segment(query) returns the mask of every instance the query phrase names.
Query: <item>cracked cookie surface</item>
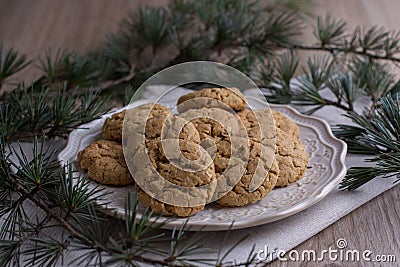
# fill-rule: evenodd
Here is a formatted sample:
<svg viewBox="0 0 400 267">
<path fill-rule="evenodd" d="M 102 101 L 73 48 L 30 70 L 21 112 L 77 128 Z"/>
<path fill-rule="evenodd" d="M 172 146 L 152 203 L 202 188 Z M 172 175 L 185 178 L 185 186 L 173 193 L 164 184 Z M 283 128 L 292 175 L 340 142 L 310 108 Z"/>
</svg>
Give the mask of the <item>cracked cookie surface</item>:
<svg viewBox="0 0 400 267">
<path fill-rule="evenodd" d="M 223 173 L 228 165 L 231 154 L 231 141 L 228 132 L 221 123 L 231 126 L 231 132 L 235 133 L 239 131 L 239 127 L 234 122 L 234 117 L 223 111 L 218 108 L 203 108 L 196 110 L 189 110 L 178 115 L 190 121 L 197 131 L 199 135 L 200 140 L 206 140 L 207 138 L 211 138 L 211 142 L 215 145 L 214 164 L 216 173 L 219 175 Z"/>
<path fill-rule="evenodd" d="M 121 142 L 122 138 L 122 130 L 125 116 L 127 112 L 126 110 L 113 114 L 111 117 L 105 119 L 102 129 L 102 135 L 103 139 L 117 141 Z M 144 120 L 147 113 L 149 118 L 153 116 L 158 115 L 162 113 L 169 112 L 168 108 L 162 105 L 158 104 L 145 104 L 137 107 L 133 108 L 128 111 L 130 115 L 134 113 L 140 118 Z M 152 109 L 150 113 L 148 112 Z"/>
<path fill-rule="evenodd" d="M 214 159 L 215 171 L 218 179 L 224 174 L 223 181 L 219 180 L 217 184 L 222 184 L 222 189 L 218 187 L 216 193 L 220 194 L 216 198 L 218 203 L 224 206 L 241 206 L 258 201 L 272 190 L 277 180 L 278 169 L 276 161 L 273 160 L 274 156 L 274 143 L 275 133 L 273 121 L 271 113 L 261 113 L 256 116 L 251 110 L 244 110 L 234 114 L 228 112 L 217 108 L 204 108 L 196 110 L 190 110 L 182 113 L 179 115 L 191 121 L 198 131 L 202 141 L 211 139 L 215 146 L 215 152 Z M 231 159 L 241 160 L 243 169 L 239 168 L 236 172 L 229 172 L 229 167 Z M 261 184 L 254 190 L 250 190 L 250 185 L 255 174 L 260 180 Z M 261 129 L 258 122 L 260 118 L 269 122 L 265 128 Z M 239 143 L 233 144 L 233 136 Z M 223 189 L 227 187 L 230 187 L 229 193 Z M 241 148 L 239 146 L 247 147 L 247 152 Z M 261 143 L 262 137 L 265 142 Z M 199 113 L 201 117 L 197 117 Z"/>
<path fill-rule="evenodd" d="M 170 205 L 161 202 L 153 198 L 141 189 L 137 187 L 137 192 L 140 203 L 145 207 L 146 207 L 150 206 L 151 210 L 156 214 L 161 214 L 166 216 L 170 216 L 187 217 L 192 215 L 204 209 L 204 206 L 190 207 L 182 207 Z"/>
<path fill-rule="evenodd" d="M 278 164 L 280 172 L 278 178 L 276 186 L 283 187 L 288 185 L 299 180 L 303 175 L 307 167 L 308 161 L 308 156 L 305 147 L 299 139 L 286 133 L 277 127 L 276 146 L 276 157 Z"/>
<path fill-rule="evenodd" d="M 214 108 L 218 107 L 220 108 L 225 105 L 232 109 L 236 111 L 244 110 L 247 106 L 247 102 L 243 94 L 236 88 L 205 88 L 200 90 L 184 95 L 179 98 L 177 103 L 179 112 L 183 112 L 192 109 L 196 109 L 208 107 L 209 108 Z"/>
<path fill-rule="evenodd" d="M 258 111 L 245 110 L 238 112 L 239 116 L 246 128 L 250 145 L 250 151 L 249 160 L 244 174 L 239 181 L 233 188 L 233 189 L 217 201 L 220 205 L 233 207 L 238 206 L 242 206 L 259 201 L 267 195 L 274 188 L 278 178 L 279 170 L 277 162 L 274 157 L 275 135 L 274 126 L 271 113 Z M 250 187 L 255 178 L 257 180 L 262 179 L 261 184 L 257 188 L 251 189 Z"/>
<path fill-rule="evenodd" d="M 90 178 L 100 183 L 108 185 L 123 185 L 132 184 L 133 180 L 126 165 L 121 144 L 113 141 L 105 140 L 99 140 L 94 142 L 78 153 L 78 161 L 82 169 L 87 170 L 89 178 Z"/>
<path fill-rule="evenodd" d="M 275 122 L 275 126 L 287 134 L 296 138 L 299 138 L 300 134 L 300 131 L 298 125 L 286 116 L 281 113 L 282 112 L 276 111 L 272 111 Z"/>
<path fill-rule="evenodd" d="M 138 137 L 144 136 L 145 147 L 142 145 L 142 141 L 136 140 L 134 135 L 131 135 L 132 139 L 127 139 L 127 144 L 130 150 L 131 155 L 129 164 L 137 177 L 140 177 L 141 181 L 137 186 L 139 201 L 144 206 L 149 206 L 156 213 L 162 214 L 166 216 L 177 216 L 184 217 L 189 216 L 203 209 L 206 200 L 211 198 L 214 193 L 211 186 L 209 191 L 205 191 L 199 194 L 201 205 L 174 205 L 158 200 L 167 197 L 172 201 L 181 201 L 185 204 L 190 203 L 188 199 L 190 196 L 171 186 L 172 184 L 193 189 L 197 187 L 210 184 L 212 185 L 216 178 L 213 164 L 206 166 L 206 162 L 201 157 L 199 146 L 200 138 L 195 128 L 190 122 L 184 121 L 178 122 L 183 119 L 166 113 L 148 119 L 144 126 L 138 124 L 133 132 L 139 133 Z M 196 166 L 191 162 L 198 160 L 199 167 L 205 167 L 198 171 L 192 169 Z M 149 187 L 152 193 L 157 192 L 152 195 L 144 190 Z M 166 140 L 176 140 L 176 143 L 163 142 Z M 169 148 L 172 148 L 172 154 L 168 154 Z M 181 128 L 173 128 L 177 125 L 184 126 Z M 168 136 L 168 129 L 171 130 L 171 136 Z M 167 136 L 162 136 L 164 130 Z M 140 183 L 142 188 L 138 186 Z"/>
</svg>

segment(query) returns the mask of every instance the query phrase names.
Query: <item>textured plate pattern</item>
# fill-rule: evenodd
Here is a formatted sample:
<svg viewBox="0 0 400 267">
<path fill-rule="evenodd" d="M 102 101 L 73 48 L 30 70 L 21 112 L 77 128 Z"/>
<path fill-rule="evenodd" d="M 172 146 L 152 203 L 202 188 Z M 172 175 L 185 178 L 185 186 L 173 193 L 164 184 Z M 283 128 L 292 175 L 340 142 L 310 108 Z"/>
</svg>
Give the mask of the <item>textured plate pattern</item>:
<svg viewBox="0 0 400 267">
<path fill-rule="evenodd" d="M 257 203 L 237 208 L 223 208 L 216 205 L 210 205 L 204 210 L 191 217 L 187 224 L 190 230 L 197 230 L 204 226 L 203 231 L 225 230 L 229 228 L 233 220 L 234 222 L 233 229 L 250 227 L 275 221 L 299 212 L 311 206 L 322 199 L 337 186 L 346 173 L 346 168 L 344 163 L 347 149 L 345 143 L 337 139 L 332 135 L 329 125 L 323 120 L 313 117 L 302 115 L 290 107 L 281 105 L 269 105 L 272 109 L 282 112 L 298 124 L 300 128 L 300 137 L 306 148 L 309 155 L 309 164 L 305 175 L 297 182 L 287 187 L 275 189 L 265 198 Z M 71 162 L 76 163 L 78 152 L 94 141 L 101 138 L 101 128 L 105 117 L 84 125 L 70 134 L 67 146 L 59 155 L 59 160 L 65 163 Z M 117 211 L 109 214 L 114 214 L 123 219 L 125 198 L 128 190 L 134 190 L 132 186 L 128 187 L 113 187 L 107 186 L 106 189 L 112 192 L 107 198 L 111 203 L 107 207 Z M 255 109 L 265 108 L 264 102 L 248 96 L 249 104 Z M 182 224 L 187 219 L 177 219 L 166 224 L 164 228 L 172 229 Z M 170 107 L 172 103 L 164 103 Z M 135 103 L 136 106 L 143 103 Z"/>
</svg>

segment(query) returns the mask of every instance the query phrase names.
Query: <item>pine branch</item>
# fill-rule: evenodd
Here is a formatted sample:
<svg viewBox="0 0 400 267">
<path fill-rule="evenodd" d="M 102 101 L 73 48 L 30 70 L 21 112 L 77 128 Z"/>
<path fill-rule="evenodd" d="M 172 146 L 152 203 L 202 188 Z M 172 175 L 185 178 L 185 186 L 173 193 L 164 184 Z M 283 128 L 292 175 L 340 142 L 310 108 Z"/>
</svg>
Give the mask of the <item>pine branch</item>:
<svg viewBox="0 0 400 267">
<path fill-rule="evenodd" d="M 68 241 L 61 242 L 53 238 L 49 237 L 45 239 L 39 238 L 33 238 L 30 240 L 33 244 L 28 246 L 22 253 L 30 258 L 26 263 L 27 265 L 34 266 L 54 266 L 58 263 L 60 259 L 63 259 L 63 252 L 67 249 L 68 245 Z"/>
<path fill-rule="evenodd" d="M 76 174 L 71 164 L 63 167 L 64 172 L 59 173 L 60 186 L 58 196 L 59 194 L 59 198 L 56 202 L 60 204 L 59 206 L 67 213 L 63 218 L 68 218 L 69 215 L 73 215 L 88 220 L 92 219 L 87 213 L 88 207 L 96 207 L 98 201 L 103 199 L 110 193 L 105 192 L 104 188 L 97 187 L 93 187 L 87 176 L 82 177 L 78 179 L 74 178 L 74 174 Z M 109 203 L 103 201 L 104 206 Z"/>
<path fill-rule="evenodd" d="M 39 193 L 39 186 L 41 185 L 41 181 L 39 179 L 36 183 L 36 187 L 29 190 L 27 186 L 19 182 L 15 176 L 10 178 L 13 185 L 13 190 L 21 195 L 22 197 L 21 201 L 28 199 L 38 206 L 42 210 L 49 216 L 55 220 L 66 229 L 71 232 L 74 236 L 82 241 L 88 241 L 77 232 L 68 224 L 66 220 L 61 217 L 46 205 L 47 204 L 36 195 Z M 41 150 L 40 152 L 36 149 L 34 149 L 34 157 L 33 161 L 42 160 L 44 155 L 41 153 L 47 153 Z M 53 160 L 45 159 L 45 163 L 43 168 L 29 167 L 40 171 L 46 170 L 46 166 L 52 165 Z M 33 173 L 26 173 L 26 178 L 36 178 Z M 35 140 L 35 147 L 38 147 L 38 142 L 39 141 Z M 12 162 L 14 166 L 18 165 Z M 43 142 L 42 144 L 42 150 L 43 148 Z M 26 157 L 23 154 L 22 157 Z"/>
<path fill-rule="evenodd" d="M 398 99 L 398 95 L 395 99 L 389 94 L 379 100 L 379 108 L 375 110 L 371 119 L 368 115 L 360 116 L 355 113 L 348 113 L 347 115 L 357 126 L 338 125 L 334 132 L 336 136 L 345 139 L 350 139 L 354 141 L 354 149 L 362 149 L 371 152 L 375 154 L 396 152 L 400 150 L 400 129 L 399 125 L 400 117 L 400 109 Z"/>
<path fill-rule="evenodd" d="M 372 153 L 378 156 L 368 160 L 376 163 L 376 166 L 370 167 L 354 167 L 349 169 L 348 173 L 342 182 L 339 188 L 353 190 L 379 176 L 387 177 L 387 178 L 395 176 L 399 179 L 400 171 L 400 110 L 399 95 L 395 99 L 389 94 L 379 100 L 379 107 L 374 112 L 370 120 L 366 114 L 362 119 L 353 113 L 347 115 L 358 125 L 352 126 L 340 125 L 334 133 L 339 137 L 345 140 L 351 140 L 350 152 Z"/>
<path fill-rule="evenodd" d="M 348 48 L 339 46 L 328 46 L 310 45 L 296 44 L 294 45 L 286 46 L 278 45 L 280 46 L 275 46 L 275 48 L 286 49 L 291 49 L 309 51 L 317 51 L 328 52 L 332 54 L 341 53 L 352 53 L 361 56 L 365 56 L 372 59 L 389 61 L 400 62 L 400 57 L 395 57 L 391 55 L 383 55 L 377 54 L 382 51 L 365 51 L 361 48 L 354 50 L 349 50 Z"/>
<path fill-rule="evenodd" d="M 17 52 L 13 49 L 12 48 L 7 51 L 3 51 L 3 44 L 0 43 L 0 90 L 5 80 L 5 79 L 11 76 L 20 71 L 26 67 L 32 62 L 28 61 L 26 55 L 23 55 L 19 56 Z"/>
<path fill-rule="evenodd" d="M 377 177 L 390 178 L 395 177 L 397 178 L 395 182 L 397 184 L 400 180 L 400 151 L 392 154 L 385 153 L 378 157 L 369 160 L 377 163 L 377 165 L 373 167 L 353 167 L 349 169 L 347 174 L 345 178 L 340 185 L 340 189 L 350 190 L 354 190 L 367 183 Z"/>
<path fill-rule="evenodd" d="M 19 254 L 19 248 L 20 244 L 18 241 L 8 240 L 0 240 L 0 265 L 3 266 L 18 266 L 20 265 Z"/>
<path fill-rule="evenodd" d="M 116 80 L 106 81 L 96 86 L 91 89 L 95 92 L 101 92 L 111 87 L 114 87 L 118 85 L 130 82 L 137 74 L 134 67 L 132 67 L 129 72 L 129 74 L 123 77 Z"/>
<path fill-rule="evenodd" d="M 37 136 L 46 136 L 50 138 L 58 137 L 64 137 L 72 130 L 78 127 L 82 124 L 97 118 L 104 113 L 107 99 L 90 90 L 86 90 L 83 95 L 77 95 L 76 91 L 68 93 L 66 88 L 57 91 L 52 94 L 49 88 L 43 88 L 39 89 L 32 87 L 27 89 L 22 87 L 21 91 L 17 89 L 7 94 L 0 103 L 0 126 L 1 134 L 6 141 L 31 139 Z"/>
<path fill-rule="evenodd" d="M 212 253 L 199 244 L 200 239 L 195 234 L 188 238 L 185 230 L 186 223 L 173 232 L 171 237 L 166 237 L 160 228 L 169 221 L 161 221 L 161 215 L 155 216 L 149 208 L 141 212 L 141 219 L 138 219 L 139 203 L 137 196 L 128 194 L 125 210 L 125 227 L 115 228 L 115 222 L 100 213 L 96 205 L 105 194 L 101 189 L 89 187 L 88 182 L 84 179 L 73 182 L 73 172 L 70 165 L 60 170 L 54 166 L 55 160 L 53 151 L 44 149 L 45 145 L 36 139 L 33 150 L 33 159 L 29 162 L 22 148 L 11 150 L 12 154 L 21 153 L 18 157 L 19 165 L 9 159 L 2 146 L 1 163 L 8 168 L 12 165 L 19 171 L 13 173 L 2 170 L 8 176 L 2 177 L 10 186 L 10 190 L 19 196 L 20 205 L 11 207 L 7 210 L 2 210 L 0 218 L 18 211 L 25 215 L 24 202 L 30 201 L 45 214 L 44 219 L 35 221 L 27 216 L 22 218 L 14 216 L 5 220 L 11 223 L 4 233 L 14 232 L 7 240 L 4 234 L 0 243 L 0 262 L 6 265 L 19 261 L 20 256 L 25 255 L 30 257 L 23 264 L 33 265 L 53 266 L 63 259 L 64 252 L 70 250 L 88 251 L 81 257 L 73 260 L 71 264 L 86 264 L 90 263 L 111 264 L 127 264 L 134 265 L 142 262 L 163 265 L 184 266 L 188 264 L 213 263 L 218 260 L 212 258 L 206 259 L 198 258 L 199 253 Z M 49 221 L 54 221 L 56 225 L 68 233 L 69 238 L 60 240 L 47 236 L 43 237 L 39 235 Z M 4 197 L 1 203 L 12 199 L 12 195 L 0 191 Z M 160 243 L 169 244 L 171 249 L 167 251 L 159 249 Z M 52 188 L 58 195 L 49 197 L 47 187 Z M 220 266 L 226 266 L 222 259 L 218 259 Z M 254 262 L 254 255 L 248 257 Z M 237 266 L 234 264 L 226 263 L 230 266 Z M 239 246 L 239 241 L 234 247 Z"/>
</svg>

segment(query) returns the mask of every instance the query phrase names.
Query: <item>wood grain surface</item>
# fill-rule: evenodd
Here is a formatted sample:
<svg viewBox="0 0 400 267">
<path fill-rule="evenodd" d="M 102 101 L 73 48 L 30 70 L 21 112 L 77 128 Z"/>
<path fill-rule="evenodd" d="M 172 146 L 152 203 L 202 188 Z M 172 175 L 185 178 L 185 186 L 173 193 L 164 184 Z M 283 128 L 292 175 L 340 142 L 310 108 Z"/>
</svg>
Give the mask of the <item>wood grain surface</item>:
<svg viewBox="0 0 400 267">
<path fill-rule="evenodd" d="M 141 4 L 166 4 L 166 1 L 156 0 L 70 0 L 66 1 L 58 0 L 0 0 L 0 42 L 3 42 L 6 48 L 12 47 L 34 59 L 42 55 L 47 48 L 65 48 L 83 51 L 97 47 L 104 42 L 106 34 L 116 31 L 121 20 Z M 333 246 L 338 238 L 346 238 L 351 244 L 352 248 L 361 250 L 368 249 L 381 253 L 391 253 L 397 254 L 397 265 L 400 265 L 400 207 L 398 203 L 400 185 L 390 190 L 370 201 L 297 247 L 297 250 L 311 249 L 320 250 Z M 348 23 L 350 29 L 357 25 L 365 26 L 374 25 L 380 25 L 388 29 L 400 30 L 400 0 L 338 0 L 334 1 L 324 0 L 315 1 L 314 12 L 317 15 L 329 13 L 336 17 L 344 18 Z M 344 263 L 340 264 L 325 261 L 323 262 L 285 263 L 284 266 L 359 266 L 359 264 Z M 33 66 L 12 78 L 20 80 L 30 81 L 38 76 L 38 70 Z M 304 36 L 305 41 L 312 42 L 312 34 L 310 32 Z M 282 262 L 275 261 L 270 266 L 282 266 Z M 380 266 L 395 266 L 395 264 L 383 263 Z"/>
</svg>

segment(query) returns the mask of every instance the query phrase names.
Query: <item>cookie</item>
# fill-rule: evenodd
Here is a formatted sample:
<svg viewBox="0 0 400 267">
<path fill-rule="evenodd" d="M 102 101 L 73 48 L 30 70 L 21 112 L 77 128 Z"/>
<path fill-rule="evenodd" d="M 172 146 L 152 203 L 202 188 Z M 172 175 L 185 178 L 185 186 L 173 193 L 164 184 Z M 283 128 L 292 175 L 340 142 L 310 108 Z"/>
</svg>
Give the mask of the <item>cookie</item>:
<svg viewBox="0 0 400 267">
<path fill-rule="evenodd" d="M 167 143 L 163 143 L 161 139 L 162 129 L 163 125 L 167 124 L 166 120 L 166 116 L 156 116 L 148 120 L 146 126 L 146 147 L 151 163 L 164 178 L 169 181 L 180 186 L 189 187 L 194 187 L 209 184 L 215 180 L 215 175 L 214 168 L 212 165 L 204 171 L 194 172 L 190 166 L 195 160 L 199 160 L 201 156 L 200 145 L 199 147 L 200 138 L 193 124 L 186 121 L 181 131 L 172 128 L 172 131 L 176 132 L 179 139 L 176 147 L 172 147 L 173 149 L 177 148 L 177 154 L 170 154 L 167 158 L 166 151 L 171 146 Z M 173 116 L 171 120 L 178 120 L 181 118 Z M 174 160 L 174 164 L 171 164 L 170 160 Z M 163 137 L 168 140 L 170 136 Z"/>
<path fill-rule="evenodd" d="M 245 98 L 241 92 L 236 88 L 205 88 L 198 91 L 193 92 L 182 96 L 178 99 L 177 106 L 179 112 L 181 113 L 186 111 L 190 109 L 197 109 L 205 107 L 212 108 L 221 108 L 226 105 L 227 107 L 236 111 L 244 110 L 247 106 L 247 102 Z"/>
<path fill-rule="evenodd" d="M 275 133 L 271 112 L 264 112 L 245 110 L 238 113 L 246 128 L 250 144 L 250 151 L 249 160 L 244 174 L 239 181 L 233 188 L 233 189 L 217 201 L 219 205 L 231 207 L 242 206 L 259 201 L 267 195 L 275 186 L 278 178 L 279 172 L 278 164 L 274 157 L 274 145 Z M 254 179 L 258 180 L 262 179 L 261 183 L 257 188 L 251 189 L 252 181 L 254 184 Z"/>
<path fill-rule="evenodd" d="M 305 147 L 299 139 L 293 136 L 286 133 L 279 128 L 276 129 L 277 134 L 276 139 L 276 154 L 275 156 L 280 170 L 276 186 L 281 187 L 287 186 L 291 183 L 295 182 L 300 179 L 303 175 L 307 167 L 308 161 L 308 156 Z"/>
<path fill-rule="evenodd" d="M 298 125 L 286 116 L 281 113 L 282 112 L 276 111 L 272 111 L 275 122 L 275 126 L 287 134 L 296 138 L 299 138 L 300 133 Z"/>
<path fill-rule="evenodd" d="M 216 172 L 218 176 L 225 172 L 233 153 L 232 149 L 241 149 L 242 146 L 248 146 L 246 129 L 238 117 L 225 110 L 217 108 L 202 108 L 198 109 L 192 109 L 178 115 L 191 122 L 196 129 L 202 142 L 203 147 L 210 152 L 209 147 L 214 145 L 214 152 L 210 153 L 214 163 Z M 233 146 L 231 138 L 235 137 L 235 141 L 239 143 Z"/>
<path fill-rule="evenodd" d="M 193 215 L 199 211 L 203 210 L 205 206 L 189 207 L 182 207 L 170 205 L 161 202 L 153 198 L 145 192 L 138 187 L 137 188 L 137 192 L 140 203 L 143 207 L 148 207 L 148 205 L 155 214 L 161 214 L 165 216 L 170 216 L 187 217 Z"/>
<path fill-rule="evenodd" d="M 189 110 L 180 114 L 186 119 L 191 121 L 199 133 L 201 141 L 210 140 L 215 144 L 215 155 L 213 155 L 215 170 L 218 180 L 218 185 L 215 198 L 220 205 L 227 206 L 241 206 L 258 201 L 271 191 L 277 180 L 277 175 L 278 171 L 277 163 L 273 161 L 274 151 L 274 142 L 275 133 L 273 121 L 271 113 L 267 114 L 263 113 L 259 115 L 270 122 L 266 129 L 260 129 L 256 115 L 249 110 L 240 111 L 236 115 L 221 109 L 215 108 L 204 108 L 196 110 Z M 259 183 L 257 188 L 251 189 L 250 186 L 255 175 L 258 179 Z M 238 167 L 236 163 L 231 164 L 231 160 L 236 160 L 243 165 L 239 168 L 232 172 L 229 166 Z M 261 143 L 263 137 L 265 142 Z M 229 190 L 225 191 L 228 186 Z M 247 150 L 245 153 L 245 146 Z"/>
<path fill-rule="evenodd" d="M 212 183 L 216 180 L 214 168 L 211 159 L 205 159 L 200 150 L 200 138 L 194 126 L 189 122 L 168 113 L 164 113 L 148 119 L 145 125 L 136 124 L 132 122 L 128 122 L 133 128 L 128 131 L 137 133 L 128 136 L 126 140 L 129 166 L 135 174 L 138 190 L 139 201 L 144 206 L 149 206 L 153 212 L 167 216 L 175 216 L 184 217 L 189 216 L 203 209 L 206 201 L 212 197 L 216 183 Z M 197 187 L 209 185 L 204 191 L 196 191 Z M 183 190 L 177 189 L 177 185 Z M 128 115 L 127 120 L 131 121 Z M 195 202 L 191 202 L 193 197 Z M 196 205 L 189 204 L 196 203 Z"/>
<path fill-rule="evenodd" d="M 133 180 L 126 165 L 121 144 L 113 141 L 105 140 L 100 140 L 91 144 L 78 153 L 78 162 L 83 170 L 88 170 L 88 177 L 100 183 L 108 185 L 118 185 L 120 186 L 134 183 Z"/>
<path fill-rule="evenodd" d="M 103 139 L 107 140 L 111 140 L 121 142 L 122 138 L 122 129 L 126 112 L 126 110 L 113 114 L 110 118 L 106 119 L 102 128 L 102 135 Z M 158 104 L 145 104 L 140 106 L 130 109 L 130 112 L 135 113 L 139 117 L 143 119 L 144 114 L 147 113 L 151 109 L 153 110 L 149 113 L 149 117 L 152 117 L 153 115 L 157 115 L 161 113 L 168 112 L 168 108 L 162 105 Z"/>
</svg>

